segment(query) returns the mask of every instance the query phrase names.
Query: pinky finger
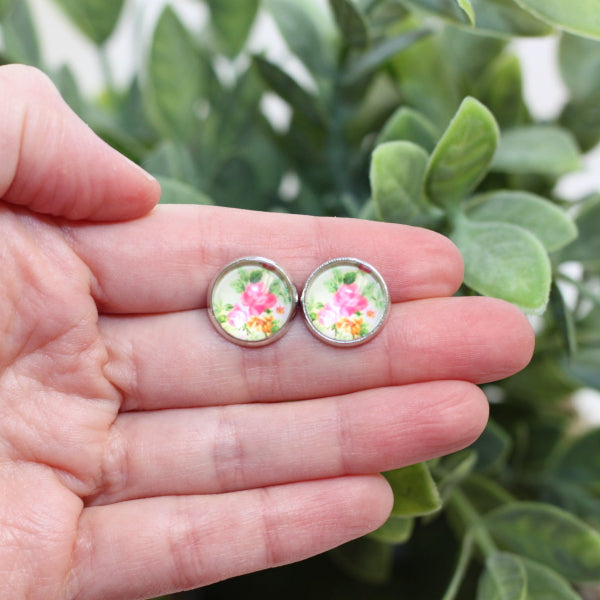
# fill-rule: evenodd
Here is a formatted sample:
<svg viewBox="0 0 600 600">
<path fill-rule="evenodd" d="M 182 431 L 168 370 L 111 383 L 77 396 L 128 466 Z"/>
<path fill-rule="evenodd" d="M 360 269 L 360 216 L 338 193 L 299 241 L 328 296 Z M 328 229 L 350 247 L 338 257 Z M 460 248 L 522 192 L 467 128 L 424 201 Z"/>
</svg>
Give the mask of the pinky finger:
<svg viewBox="0 0 600 600">
<path fill-rule="evenodd" d="M 166 497 L 140 500 L 84 509 L 80 523 L 80 532 L 75 550 L 72 584 L 69 596 L 84 600 L 136 600 L 203 586 L 223 579 L 304 559 L 322 552 L 374 530 L 383 523 L 391 510 L 392 494 L 386 481 L 381 476 L 361 476 L 306 482 L 219 495 Z"/>
</svg>

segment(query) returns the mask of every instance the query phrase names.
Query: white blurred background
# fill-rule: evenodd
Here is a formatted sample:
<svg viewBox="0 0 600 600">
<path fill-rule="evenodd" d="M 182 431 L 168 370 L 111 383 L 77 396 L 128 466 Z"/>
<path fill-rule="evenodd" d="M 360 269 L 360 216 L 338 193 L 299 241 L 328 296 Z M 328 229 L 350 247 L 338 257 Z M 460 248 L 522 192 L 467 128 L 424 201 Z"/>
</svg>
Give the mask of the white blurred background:
<svg viewBox="0 0 600 600">
<path fill-rule="evenodd" d="M 70 65 L 86 93 L 92 94 L 100 89 L 102 84 L 102 71 L 96 51 L 83 35 L 79 34 L 50 0 L 31 0 L 32 11 L 40 33 L 43 52 L 49 66 L 54 67 L 66 63 Z M 142 33 L 151 27 L 165 3 L 169 1 L 180 13 L 189 27 L 199 29 L 206 18 L 206 9 L 203 3 L 193 0 L 127 0 L 121 26 L 107 45 L 107 55 L 117 83 L 125 84 L 143 59 L 143 49 L 138 41 L 143 38 Z M 559 114 L 567 98 L 567 92 L 558 72 L 557 61 L 557 40 L 553 38 L 529 38 L 514 42 L 514 50 L 521 58 L 524 71 L 524 84 L 526 100 L 533 115 L 542 120 L 551 119 Z M 581 172 L 567 176 L 559 185 L 560 195 L 573 199 L 600 190 L 600 147 L 585 158 L 585 169 Z M 270 57 L 276 56 L 278 64 L 289 62 L 288 67 L 294 68 L 293 59 L 286 56 L 286 47 L 267 15 L 261 14 L 251 35 L 251 45 L 254 51 L 267 50 Z M 600 394 L 584 391 L 577 395 L 575 403 L 585 421 L 589 424 L 600 424 Z M 309 0 L 323 5 L 327 0 Z"/>
</svg>

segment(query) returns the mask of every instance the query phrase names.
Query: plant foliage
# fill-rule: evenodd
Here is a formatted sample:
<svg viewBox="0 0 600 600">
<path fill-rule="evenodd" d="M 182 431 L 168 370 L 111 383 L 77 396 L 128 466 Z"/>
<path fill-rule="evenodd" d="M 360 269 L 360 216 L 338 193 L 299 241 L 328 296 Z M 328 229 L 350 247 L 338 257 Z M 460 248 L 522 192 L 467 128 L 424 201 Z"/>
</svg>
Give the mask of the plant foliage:
<svg viewBox="0 0 600 600">
<path fill-rule="evenodd" d="M 161 179 L 164 202 L 209 203 L 264 210 L 377 219 L 428 227 L 453 238 L 465 258 L 465 294 L 486 294 L 513 302 L 528 313 L 539 315 L 536 354 L 523 373 L 485 389 L 494 400 L 490 425 L 475 446 L 461 453 L 386 474 L 397 496 L 391 518 L 381 529 L 327 555 L 287 568 L 222 583 L 203 592 L 210 597 L 385 598 L 495 600 L 576 600 L 586 584 L 600 582 L 600 430 L 582 430 L 571 400 L 575 391 L 600 387 L 600 195 L 567 202 L 557 191 L 558 178 L 581 168 L 583 154 L 600 142 L 600 0 L 195 0 L 206 16 L 202 30 L 191 29 L 175 6 L 166 5 L 142 43 L 144 60 L 125 89 L 114 87 L 105 51 L 125 9 L 123 0 L 53 0 L 88 39 L 106 65 L 105 91 L 97 97 L 85 97 L 71 68 L 48 69 L 28 0 L 0 0 L 1 61 L 28 63 L 48 71 L 68 102 L 107 141 Z M 559 65 L 570 96 L 561 114 L 551 122 L 536 122 L 523 101 L 521 67 L 508 42 L 517 36 L 559 36 Z M 256 52 L 252 33 L 258 19 L 270 19 L 301 70 L 290 71 L 274 52 Z M 273 95 L 286 107 L 283 125 L 264 108 Z"/>
</svg>

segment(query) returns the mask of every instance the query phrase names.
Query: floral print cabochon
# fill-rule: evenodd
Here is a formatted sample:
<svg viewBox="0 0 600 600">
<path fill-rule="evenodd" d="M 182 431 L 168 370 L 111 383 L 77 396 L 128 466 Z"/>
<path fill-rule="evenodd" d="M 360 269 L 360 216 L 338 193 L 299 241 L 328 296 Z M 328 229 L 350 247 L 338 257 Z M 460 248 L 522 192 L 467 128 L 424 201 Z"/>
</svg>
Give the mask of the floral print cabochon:
<svg viewBox="0 0 600 600">
<path fill-rule="evenodd" d="M 318 337 L 324 341 L 339 346 L 355 346 L 369 341 L 381 330 L 388 316 L 390 303 L 387 287 L 383 279 L 376 269 L 367 263 L 353 258 L 339 258 L 327 262 L 317 269 L 310 277 L 305 287 L 302 298 L 303 309 L 309 328 Z"/>
<path fill-rule="evenodd" d="M 261 257 L 250 257 L 237 260 L 225 267 L 213 283 L 209 292 L 208 305 L 211 320 L 219 332 L 232 342 L 248 347 L 265 345 L 274 341 L 280 337 L 295 314 L 298 298 L 297 290 L 286 273 L 274 262 Z"/>
</svg>

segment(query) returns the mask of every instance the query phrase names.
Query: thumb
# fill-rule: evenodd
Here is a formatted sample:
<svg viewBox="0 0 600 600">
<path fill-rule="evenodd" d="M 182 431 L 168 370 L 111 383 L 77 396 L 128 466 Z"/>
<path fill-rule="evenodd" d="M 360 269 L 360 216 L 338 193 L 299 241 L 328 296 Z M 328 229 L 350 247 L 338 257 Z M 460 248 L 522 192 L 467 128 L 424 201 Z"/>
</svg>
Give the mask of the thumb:
<svg viewBox="0 0 600 600">
<path fill-rule="evenodd" d="M 38 70 L 18 65 L 0 66 L 0 197 L 4 202 L 27 207 L 34 212 L 74 219 L 105 220 L 126 220 L 144 215 L 157 203 L 160 196 L 160 185 L 139 167 L 110 147 L 98 137 L 71 111 L 49 79 Z"/>
</svg>

